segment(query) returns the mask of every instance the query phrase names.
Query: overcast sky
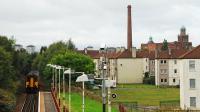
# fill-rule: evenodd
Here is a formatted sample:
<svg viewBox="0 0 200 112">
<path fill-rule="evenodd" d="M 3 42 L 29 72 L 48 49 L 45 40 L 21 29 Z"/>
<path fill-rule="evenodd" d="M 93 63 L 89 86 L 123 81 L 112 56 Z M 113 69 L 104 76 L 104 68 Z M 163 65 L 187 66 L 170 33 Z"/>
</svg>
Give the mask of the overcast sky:
<svg viewBox="0 0 200 112">
<path fill-rule="evenodd" d="M 103 43 L 107 44 L 107 46 L 126 46 L 127 22 L 127 5 L 132 4 L 133 37 L 133 45 L 139 48 L 141 43 L 147 43 L 149 36 L 152 36 L 155 42 L 162 42 L 165 37 L 169 41 L 173 41 L 177 40 L 177 36 L 181 27 L 185 26 L 190 37 L 190 41 L 192 41 L 194 46 L 200 44 L 200 32 L 199 28 L 200 24 L 200 0 L 134 0 L 130 1 L 126 0 L 0 0 L 0 35 L 5 35 L 9 37 L 13 36 L 17 41 L 17 43 L 25 46 L 31 44 L 38 46 L 51 44 L 53 42 L 60 40 L 67 40 L 71 38 L 79 49 L 82 49 L 87 46 L 91 45 L 97 48 Z"/>
</svg>

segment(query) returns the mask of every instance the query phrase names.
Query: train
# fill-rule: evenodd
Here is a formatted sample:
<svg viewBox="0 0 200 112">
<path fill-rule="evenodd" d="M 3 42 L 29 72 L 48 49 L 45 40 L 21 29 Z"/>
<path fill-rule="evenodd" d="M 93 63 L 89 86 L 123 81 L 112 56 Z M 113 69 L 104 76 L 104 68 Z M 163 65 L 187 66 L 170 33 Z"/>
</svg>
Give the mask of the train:
<svg viewBox="0 0 200 112">
<path fill-rule="evenodd" d="M 37 94 L 39 90 L 39 72 L 37 71 L 32 71 L 28 73 L 25 78 L 25 83 L 26 93 L 29 94 Z"/>
</svg>

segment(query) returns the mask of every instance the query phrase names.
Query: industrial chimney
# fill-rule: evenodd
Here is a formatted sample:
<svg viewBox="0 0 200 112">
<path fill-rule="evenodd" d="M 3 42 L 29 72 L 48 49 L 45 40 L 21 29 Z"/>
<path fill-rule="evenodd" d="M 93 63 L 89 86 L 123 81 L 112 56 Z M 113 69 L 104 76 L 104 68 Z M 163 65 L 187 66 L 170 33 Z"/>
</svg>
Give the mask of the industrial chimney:
<svg viewBox="0 0 200 112">
<path fill-rule="evenodd" d="M 128 5 L 127 9 L 128 7 L 128 21 L 127 25 L 128 23 L 127 28 L 127 49 L 130 51 L 132 51 L 132 26 L 131 13 L 131 5 Z"/>
</svg>

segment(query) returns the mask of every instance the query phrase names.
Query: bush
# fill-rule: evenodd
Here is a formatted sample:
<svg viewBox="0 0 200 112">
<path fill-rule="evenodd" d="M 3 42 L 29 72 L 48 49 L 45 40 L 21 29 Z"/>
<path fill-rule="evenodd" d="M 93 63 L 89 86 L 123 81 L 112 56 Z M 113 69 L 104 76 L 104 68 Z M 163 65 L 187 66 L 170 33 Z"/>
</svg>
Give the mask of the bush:
<svg viewBox="0 0 200 112">
<path fill-rule="evenodd" d="M 155 85 L 155 76 L 151 76 L 149 77 L 144 77 L 143 82 L 144 84 L 148 84 Z"/>
<path fill-rule="evenodd" d="M 13 93 L 6 91 L 2 89 L 0 89 L 0 112 L 11 112 L 15 106 L 15 97 Z"/>
</svg>

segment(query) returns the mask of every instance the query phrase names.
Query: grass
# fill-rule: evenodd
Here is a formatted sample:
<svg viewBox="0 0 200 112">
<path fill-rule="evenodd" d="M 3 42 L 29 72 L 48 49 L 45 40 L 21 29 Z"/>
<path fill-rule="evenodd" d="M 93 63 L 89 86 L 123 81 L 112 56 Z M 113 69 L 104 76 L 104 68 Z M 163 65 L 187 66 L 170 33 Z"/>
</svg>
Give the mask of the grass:
<svg viewBox="0 0 200 112">
<path fill-rule="evenodd" d="M 166 88 L 168 87 L 163 88 L 159 88 L 153 85 L 135 84 L 130 85 L 126 84 L 127 85 L 118 85 L 118 87 L 114 89 L 112 89 L 112 93 L 113 93 L 117 94 L 117 98 L 111 100 L 114 102 L 137 102 L 139 106 L 158 106 L 160 105 L 160 101 L 169 101 L 180 100 L 179 95 L 179 88 Z M 85 112 L 102 112 L 102 103 L 96 100 L 93 100 L 88 97 L 90 96 L 86 96 L 85 101 Z M 72 104 L 71 102 L 72 108 L 72 112 L 82 112 L 81 108 L 82 102 L 82 97 L 80 94 L 76 93 L 72 93 Z M 101 95 L 101 90 L 96 90 L 94 91 L 97 95 Z M 112 112 L 117 112 L 117 106 L 116 108 L 112 108 Z M 68 94 L 66 94 L 66 102 L 68 102 Z"/>
<path fill-rule="evenodd" d="M 85 112 L 102 112 L 102 106 L 101 102 L 99 102 L 95 100 L 90 99 L 89 97 L 85 97 Z M 72 112 L 82 112 L 82 96 L 80 94 L 76 93 L 72 93 L 71 96 L 71 106 Z M 68 94 L 66 94 L 66 102 L 68 102 Z M 113 112 L 117 112 L 117 109 L 113 108 L 112 111 Z"/>
<path fill-rule="evenodd" d="M 162 101 L 167 101 L 176 100 L 180 100 L 179 95 L 179 88 L 159 88 L 155 86 L 151 85 L 137 84 L 133 85 L 119 85 L 117 89 L 113 89 L 112 92 L 117 94 L 117 98 L 113 99 L 113 101 L 131 102 L 138 102 L 138 105 L 145 106 L 159 106 L 161 100 Z"/>
</svg>

